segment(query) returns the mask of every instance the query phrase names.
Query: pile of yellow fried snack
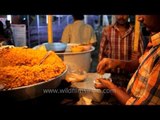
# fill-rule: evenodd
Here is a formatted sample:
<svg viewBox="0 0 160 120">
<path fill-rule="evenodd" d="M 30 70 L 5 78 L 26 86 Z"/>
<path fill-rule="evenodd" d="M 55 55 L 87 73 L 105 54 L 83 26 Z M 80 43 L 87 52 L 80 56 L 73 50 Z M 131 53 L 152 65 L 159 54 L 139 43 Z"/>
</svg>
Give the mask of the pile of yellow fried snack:
<svg viewBox="0 0 160 120">
<path fill-rule="evenodd" d="M 14 47 L 12 48 L 8 48 L 0 49 L 0 85 L 3 85 L 5 89 L 10 89 L 18 87 L 30 85 L 41 82 L 46 81 L 50 80 L 48 79 L 54 78 L 60 75 L 61 74 L 66 70 L 66 66 L 60 58 L 53 52 L 52 52 L 50 56 L 46 58 L 46 60 L 40 66 L 39 64 L 43 57 L 46 55 L 47 51 L 45 50 L 37 50 L 30 48 L 18 47 Z"/>
</svg>

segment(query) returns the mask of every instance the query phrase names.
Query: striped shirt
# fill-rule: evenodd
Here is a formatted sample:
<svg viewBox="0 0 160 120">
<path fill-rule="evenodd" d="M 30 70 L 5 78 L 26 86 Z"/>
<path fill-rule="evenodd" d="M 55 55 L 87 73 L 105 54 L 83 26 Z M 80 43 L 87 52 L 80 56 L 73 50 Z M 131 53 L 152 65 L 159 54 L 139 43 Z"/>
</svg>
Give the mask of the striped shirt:
<svg viewBox="0 0 160 120">
<path fill-rule="evenodd" d="M 120 33 L 120 31 L 116 25 L 117 24 L 115 24 L 104 28 L 102 32 L 102 36 L 100 44 L 99 59 L 99 61 L 103 59 L 105 57 L 115 59 L 126 60 L 130 60 L 131 58 L 131 53 L 133 52 L 134 40 L 134 28 L 130 25 L 127 31 L 125 32 L 123 36 Z M 143 54 L 143 44 L 142 37 L 140 37 L 139 44 L 138 48 L 140 53 Z"/>
<path fill-rule="evenodd" d="M 127 87 L 127 93 L 128 93 L 132 96 L 126 103 L 126 105 L 160 105 L 160 58 L 160 32 L 151 37 L 151 42 L 153 47 L 142 56 L 141 57 L 139 61 L 140 61 L 140 66 L 134 74 L 129 83 Z"/>
</svg>

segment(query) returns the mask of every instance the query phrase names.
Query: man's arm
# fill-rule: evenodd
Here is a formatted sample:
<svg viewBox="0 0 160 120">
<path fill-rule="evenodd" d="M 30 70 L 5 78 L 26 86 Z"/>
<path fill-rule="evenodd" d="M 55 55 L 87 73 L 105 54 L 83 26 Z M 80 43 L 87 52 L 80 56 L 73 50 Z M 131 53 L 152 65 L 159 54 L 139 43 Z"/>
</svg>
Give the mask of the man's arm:
<svg viewBox="0 0 160 120">
<path fill-rule="evenodd" d="M 100 89 L 105 88 L 109 88 L 107 89 L 111 90 L 112 94 L 117 98 L 120 103 L 125 105 L 128 100 L 130 97 L 127 93 L 118 87 L 114 84 L 108 80 L 99 79 L 99 82 L 102 84 L 95 84 L 95 88 Z"/>
<path fill-rule="evenodd" d="M 138 68 L 139 64 L 137 60 L 125 61 L 121 60 L 123 61 L 120 60 L 119 65 L 116 66 L 119 67 L 119 68 L 124 70 L 130 72 L 130 73 L 135 72 L 136 69 Z"/>
<path fill-rule="evenodd" d="M 126 71 L 131 72 L 135 71 L 137 69 L 137 65 L 134 64 L 138 64 L 133 60 L 129 61 L 114 59 L 106 58 L 104 58 L 98 63 L 97 68 L 97 72 L 102 74 L 106 72 L 105 71 L 118 68 L 122 69 Z"/>
<path fill-rule="evenodd" d="M 102 35 L 100 43 L 99 54 L 98 53 L 99 60 L 98 58 L 99 62 L 103 59 L 104 55 L 104 49 L 107 44 L 107 31 L 110 29 L 107 27 L 102 30 Z"/>
<path fill-rule="evenodd" d="M 61 41 L 61 42 L 68 43 L 70 42 L 70 25 L 66 26 L 66 27 L 63 32 L 62 34 Z"/>
</svg>

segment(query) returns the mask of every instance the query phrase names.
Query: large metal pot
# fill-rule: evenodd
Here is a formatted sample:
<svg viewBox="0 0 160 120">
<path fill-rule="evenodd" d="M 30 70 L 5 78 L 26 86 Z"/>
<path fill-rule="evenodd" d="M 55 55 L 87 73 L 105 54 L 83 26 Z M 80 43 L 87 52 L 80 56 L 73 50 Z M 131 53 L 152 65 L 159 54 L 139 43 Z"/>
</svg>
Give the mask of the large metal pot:
<svg viewBox="0 0 160 120">
<path fill-rule="evenodd" d="M 87 73 L 90 69 L 90 68 L 92 60 L 91 56 L 91 52 L 95 50 L 95 47 L 92 46 L 90 50 L 79 52 L 70 52 L 70 51 L 62 53 L 57 53 L 57 54 L 64 62 L 66 64 L 71 68 L 69 69 L 78 69 L 85 70 Z"/>
<path fill-rule="evenodd" d="M 53 89 L 57 88 L 60 84 L 62 79 L 64 78 L 67 71 L 68 67 L 66 67 L 66 70 L 60 75 L 55 78 L 51 79 L 47 81 L 38 83 L 31 85 L 15 88 L 8 90 L 1 90 L 0 92 L 0 96 L 5 99 L 8 98 L 6 99 L 10 99 L 18 101 L 26 100 L 30 99 L 35 98 L 44 94 L 45 94 L 45 90 L 50 89 L 50 90 Z"/>
</svg>

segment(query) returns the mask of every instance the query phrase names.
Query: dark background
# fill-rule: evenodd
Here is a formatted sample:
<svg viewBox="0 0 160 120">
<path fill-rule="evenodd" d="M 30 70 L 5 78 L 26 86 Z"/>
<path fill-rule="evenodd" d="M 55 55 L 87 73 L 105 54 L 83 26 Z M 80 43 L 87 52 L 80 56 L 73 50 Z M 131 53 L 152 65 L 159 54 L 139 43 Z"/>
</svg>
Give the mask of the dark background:
<svg viewBox="0 0 160 120">
<path fill-rule="evenodd" d="M 159 14 L 160 12 L 158 9 L 159 7 L 158 0 L 146 1 L 148 0 L 40 0 L 15 0 L 3 0 L 3 4 L 1 4 L 0 9 L 0 14 L 69 14 L 74 13 L 93 14 Z"/>
</svg>

